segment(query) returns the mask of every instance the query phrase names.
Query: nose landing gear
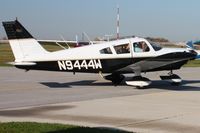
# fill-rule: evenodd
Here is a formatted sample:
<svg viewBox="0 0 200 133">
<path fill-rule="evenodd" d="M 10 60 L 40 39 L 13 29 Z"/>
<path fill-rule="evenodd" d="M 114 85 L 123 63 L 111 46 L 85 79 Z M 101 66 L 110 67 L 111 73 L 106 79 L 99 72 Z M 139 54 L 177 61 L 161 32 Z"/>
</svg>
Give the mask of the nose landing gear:
<svg viewBox="0 0 200 133">
<path fill-rule="evenodd" d="M 169 74 L 168 72 L 168 75 L 164 76 L 160 76 L 161 79 L 167 81 L 168 81 L 173 85 L 180 85 L 182 81 L 182 80 L 178 75 L 174 74 L 173 73 L 172 69 Z"/>
</svg>

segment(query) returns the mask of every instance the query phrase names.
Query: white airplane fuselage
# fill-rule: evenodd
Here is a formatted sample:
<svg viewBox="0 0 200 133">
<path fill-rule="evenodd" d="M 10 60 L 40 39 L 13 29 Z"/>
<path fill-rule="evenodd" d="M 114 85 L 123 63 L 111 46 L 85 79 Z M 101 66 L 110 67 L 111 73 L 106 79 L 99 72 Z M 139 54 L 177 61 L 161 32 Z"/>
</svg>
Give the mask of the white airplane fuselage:
<svg viewBox="0 0 200 133">
<path fill-rule="evenodd" d="M 46 51 L 30 33 L 17 21 L 2 22 L 5 29 L 15 58 L 15 60 L 12 64 L 19 68 L 29 70 L 46 70 L 50 71 L 71 72 L 104 73 L 109 73 L 112 74 L 104 78 L 114 82 L 123 79 L 123 74 L 130 73 L 135 73 L 135 75 L 140 76 L 142 72 L 157 71 L 168 70 L 173 71 L 171 70 L 179 69 L 186 63 L 190 60 L 195 59 L 199 54 L 195 50 L 184 48 L 162 48 L 147 40 L 143 38 L 138 38 L 138 37 L 123 39 L 96 44 L 73 48 L 52 52 Z M 145 79 L 138 78 L 136 79 L 143 80 L 147 80 Z M 174 77 L 170 75 L 169 78 Z M 132 84 L 133 82 L 126 83 Z M 148 81 L 143 84 L 149 83 Z"/>
</svg>

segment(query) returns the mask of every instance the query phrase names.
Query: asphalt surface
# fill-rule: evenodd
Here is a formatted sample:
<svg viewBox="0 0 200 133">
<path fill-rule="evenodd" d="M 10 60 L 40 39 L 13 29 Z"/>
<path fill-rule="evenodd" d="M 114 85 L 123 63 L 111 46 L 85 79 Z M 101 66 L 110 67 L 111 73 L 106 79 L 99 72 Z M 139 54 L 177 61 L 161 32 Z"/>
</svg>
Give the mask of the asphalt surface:
<svg viewBox="0 0 200 133">
<path fill-rule="evenodd" d="M 73 73 L 50 72 L 40 71 L 31 71 L 27 72 L 11 67 L 0 67 L 0 121 L 32 121 L 49 122 L 68 123 L 89 126 L 101 126 L 117 128 L 141 132 L 200 132 L 200 104 L 200 68 L 185 68 L 173 72 L 182 77 L 183 81 L 182 85 L 178 86 L 172 86 L 170 83 L 160 80 L 159 75 L 165 75 L 169 72 L 157 72 L 144 74 L 143 76 L 147 77 L 153 81 L 149 87 L 144 89 L 138 89 L 132 86 L 128 86 L 124 83 L 121 85 L 115 87 L 110 82 L 103 79 L 97 74 L 88 74 L 78 73 L 74 76 Z"/>
<path fill-rule="evenodd" d="M 27 72 L 15 68 L 7 67 L 2 67 L 0 70 L 1 77 L 0 75 L 0 109 L 20 107 L 41 105 L 58 103 L 79 101 L 105 98 L 126 96 L 137 95 L 141 95 L 149 93 L 154 93 L 162 91 L 165 91 L 165 89 L 157 89 L 150 87 L 151 89 L 140 90 L 130 86 L 128 86 L 124 83 L 118 86 L 113 86 L 111 82 L 103 79 L 97 74 L 86 74 L 78 73 L 74 76 L 73 73 L 50 72 L 40 71 L 31 71 Z"/>
</svg>

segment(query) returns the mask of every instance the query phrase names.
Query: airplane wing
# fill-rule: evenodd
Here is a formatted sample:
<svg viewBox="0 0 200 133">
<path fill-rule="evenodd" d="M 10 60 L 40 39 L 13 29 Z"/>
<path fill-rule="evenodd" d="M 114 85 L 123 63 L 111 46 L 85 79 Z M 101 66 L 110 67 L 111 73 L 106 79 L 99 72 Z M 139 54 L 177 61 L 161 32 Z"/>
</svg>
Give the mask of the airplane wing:
<svg viewBox="0 0 200 133">
<path fill-rule="evenodd" d="M 37 40 L 38 42 L 43 43 L 52 43 L 56 44 L 54 43 L 66 44 L 66 43 L 70 45 L 75 46 L 77 43 L 77 41 L 72 41 L 58 40 Z M 78 44 L 82 45 L 80 46 L 85 45 L 89 45 L 90 43 L 91 42 L 83 41 L 79 41 Z M 102 41 L 92 41 L 93 45 L 94 44 L 102 43 Z"/>
<path fill-rule="evenodd" d="M 39 43 L 44 44 L 48 44 L 52 45 L 50 44 L 55 45 L 65 45 L 63 46 L 68 45 L 71 47 L 76 47 L 78 43 L 79 46 L 89 45 L 89 42 L 84 42 L 70 41 L 56 40 L 37 40 Z"/>
<path fill-rule="evenodd" d="M 49 43 L 54 43 L 58 42 L 59 43 L 76 43 L 76 41 L 70 41 L 56 40 L 37 40 L 38 42 L 42 42 L 46 43 L 44 42 Z"/>
</svg>

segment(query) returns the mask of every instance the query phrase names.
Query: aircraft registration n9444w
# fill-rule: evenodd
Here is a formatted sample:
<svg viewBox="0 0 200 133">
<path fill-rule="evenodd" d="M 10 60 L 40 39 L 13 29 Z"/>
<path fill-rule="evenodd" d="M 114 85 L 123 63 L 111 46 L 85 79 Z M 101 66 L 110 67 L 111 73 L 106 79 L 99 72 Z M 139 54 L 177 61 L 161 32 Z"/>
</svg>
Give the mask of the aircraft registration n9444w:
<svg viewBox="0 0 200 133">
<path fill-rule="evenodd" d="M 60 70 L 69 70 L 80 69 L 78 70 L 84 69 L 88 70 L 89 68 L 96 69 L 102 69 L 101 61 L 98 59 L 99 60 L 94 59 L 94 60 L 92 59 L 87 61 L 85 60 L 77 60 L 73 61 L 69 60 L 65 61 L 58 61 L 58 65 Z"/>
</svg>

